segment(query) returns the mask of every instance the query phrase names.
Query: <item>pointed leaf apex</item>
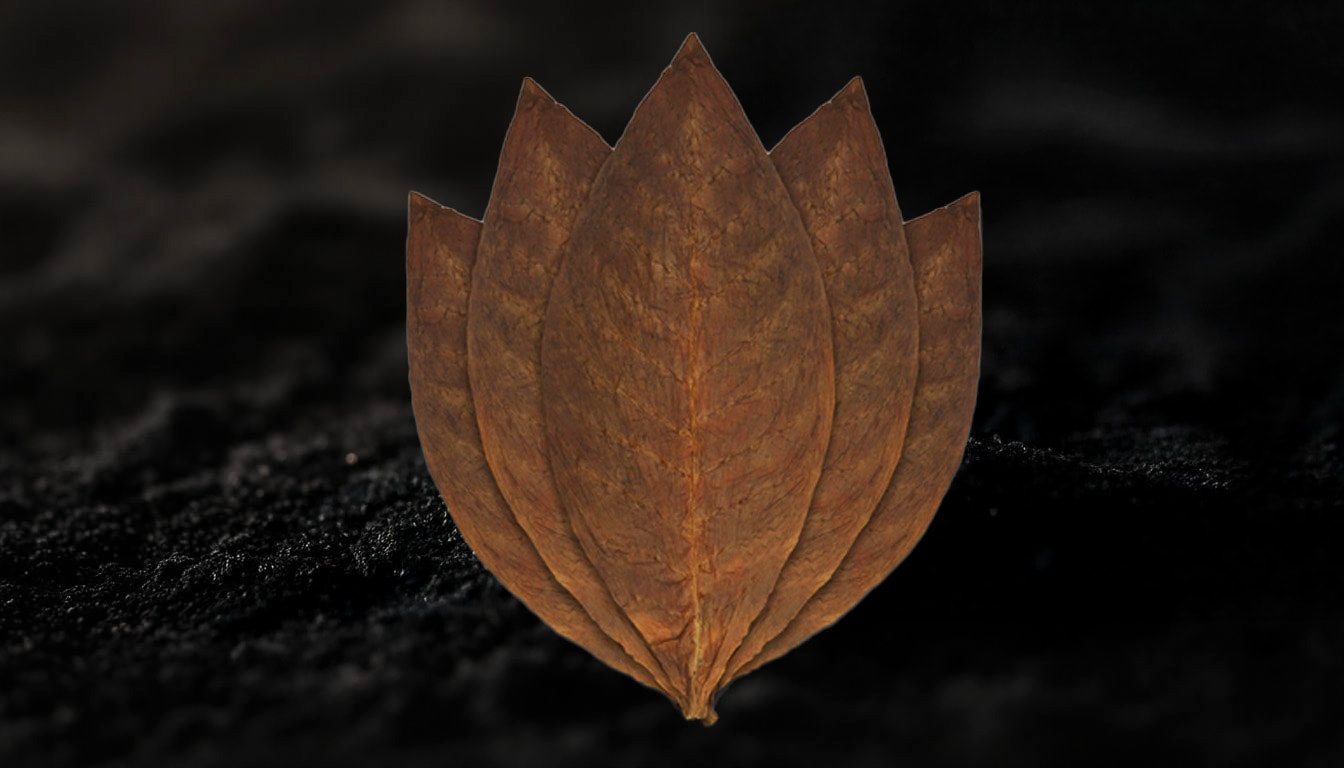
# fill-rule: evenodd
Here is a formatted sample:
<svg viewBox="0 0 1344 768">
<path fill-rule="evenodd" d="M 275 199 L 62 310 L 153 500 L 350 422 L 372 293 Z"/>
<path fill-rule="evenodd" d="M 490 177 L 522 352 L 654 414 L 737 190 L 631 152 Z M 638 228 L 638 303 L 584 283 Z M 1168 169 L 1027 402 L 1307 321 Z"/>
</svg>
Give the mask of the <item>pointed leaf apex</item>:
<svg viewBox="0 0 1344 768">
<path fill-rule="evenodd" d="M 841 101 L 845 101 L 856 105 L 867 106 L 868 102 L 865 86 L 861 77 L 856 76 L 847 83 L 836 96 L 834 100 Z"/>
<path fill-rule="evenodd" d="M 828 107 L 846 107 L 871 113 L 871 106 L 861 77 L 854 77 L 825 105 L 817 111 L 821 112 Z"/>
<path fill-rule="evenodd" d="M 426 196 L 416 191 L 410 191 L 408 194 L 408 206 L 411 210 L 415 210 L 423 208 L 439 207 L 439 205 Z"/>
<path fill-rule="evenodd" d="M 958 211 L 964 215 L 977 214 L 980 208 L 980 193 L 977 191 L 973 191 L 942 207 L 945 209 L 950 209 Z"/>
<path fill-rule="evenodd" d="M 968 216 L 979 216 L 980 210 L 980 193 L 975 190 L 949 203 L 905 222 L 907 227 L 913 222 L 923 219 L 931 219 L 936 215 L 945 215 L 952 213 Z"/>
<path fill-rule="evenodd" d="M 673 59 L 672 65 L 701 61 L 708 62 L 709 57 L 699 38 L 695 33 L 691 33 L 687 37 Z"/>
<path fill-rule="evenodd" d="M 531 77 L 524 77 L 519 96 L 517 110 L 522 111 L 525 107 L 534 106 L 546 106 L 555 105 L 556 101 Z"/>
</svg>

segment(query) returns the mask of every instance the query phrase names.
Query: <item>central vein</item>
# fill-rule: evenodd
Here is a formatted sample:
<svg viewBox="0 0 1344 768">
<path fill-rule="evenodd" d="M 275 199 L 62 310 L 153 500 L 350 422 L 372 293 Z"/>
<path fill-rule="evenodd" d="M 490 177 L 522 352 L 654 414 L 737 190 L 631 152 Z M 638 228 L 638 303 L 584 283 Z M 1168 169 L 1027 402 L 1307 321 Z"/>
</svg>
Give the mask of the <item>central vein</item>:
<svg viewBox="0 0 1344 768">
<path fill-rule="evenodd" d="M 691 540 L 691 598 L 693 629 L 693 653 L 690 665 L 690 672 L 693 682 L 703 661 L 706 626 L 700 580 L 706 554 L 704 547 L 704 533 L 705 523 L 699 505 L 701 479 L 700 468 L 701 439 L 697 417 L 701 410 L 700 403 L 701 392 L 699 367 L 695 362 L 695 352 L 700 342 L 700 317 L 703 303 L 692 281 L 691 319 L 692 327 L 689 348 L 690 356 L 687 379 L 688 403 L 690 414 L 690 468 L 688 482 L 687 513 L 690 520 Z"/>
<path fill-rule="evenodd" d="M 700 473 L 701 439 L 698 417 L 701 412 L 701 368 L 698 354 L 702 341 L 702 315 L 704 300 L 701 294 L 697 273 L 698 240 L 696 235 L 700 232 L 699 209 L 692 205 L 688 223 L 690 223 L 687 274 L 690 296 L 690 330 L 687 348 L 686 371 L 690 457 L 686 514 L 689 519 L 691 567 L 692 653 L 688 670 L 688 692 L 693 701 L 697 696 L 697 681 L 704 662 L 707 626 L 704 614 L 705 608 L 700 581 L 705 562 L 705 521 L 699 508 L 702 478 Z M 691 166 L 698 171 L 698 132 L 695 125 L 695 109 L 691 110 L 690 142 Z"/>
</svg>

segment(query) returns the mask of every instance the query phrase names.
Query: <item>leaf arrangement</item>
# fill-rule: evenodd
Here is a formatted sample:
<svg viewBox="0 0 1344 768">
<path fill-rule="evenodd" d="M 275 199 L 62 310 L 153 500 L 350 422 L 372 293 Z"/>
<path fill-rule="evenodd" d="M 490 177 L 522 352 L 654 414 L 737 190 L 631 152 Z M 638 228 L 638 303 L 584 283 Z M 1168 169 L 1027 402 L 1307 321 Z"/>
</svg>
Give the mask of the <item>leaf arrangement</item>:
<svg viewBox="0 0 1344 768">
<path fill-rule="evenodd" d="M 479 222 L 411 193 L 407 253 L 409 361 L 414 411 L 428 466 L 464 538 L 499 580 L 546 623 L 612 667 L 668 695 L 688 718 L 714 722 L 714 699 L 731 681 L 776 658 L 841 617 L 900 562 L 925 530 L 959 464 L 968 432 L 978 376 L 980 324 L 980 206 L 975 193 L 913 221 L 902 221 L 881 141 L 857 78 L 766 153 L 729 88 L 693 34 L 640 106 L 614 149 L 531 81 L 524 82 L 484 220 Z"/>
</svg>

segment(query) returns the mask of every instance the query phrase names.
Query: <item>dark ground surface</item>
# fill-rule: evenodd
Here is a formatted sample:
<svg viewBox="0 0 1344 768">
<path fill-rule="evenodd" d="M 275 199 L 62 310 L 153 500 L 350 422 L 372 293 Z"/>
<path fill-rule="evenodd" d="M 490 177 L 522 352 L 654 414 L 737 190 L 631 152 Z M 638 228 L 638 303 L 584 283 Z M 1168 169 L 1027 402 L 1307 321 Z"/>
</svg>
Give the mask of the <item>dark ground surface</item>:
<svg viewBox="0 0 1344 768">
<path fill-rule="evenodd" d="M 1343 513 L 1344 296 L 1344 13 L 1337 4 L 982 2 L 861 7 L 839 0 L 807 13 L 745 3 L 730 13 L 672 1 L 619 12 L 598 7 L 509 13 L 488 2 L 269 3 L 218 4 L 35 2 L 0 7 L 0 765 L 734 765 L 1344 765 L 1344 572 L 1338 564 Z M 907 562 L 839 625 L 728 691 L 713 729 L 682 723 L 671 706 L 555 636 L 501 589 L 462 543 L 421 461 L 406 381 L 403 256 L 407 189 L 480 215 L 521 77 L 531 75 L 611 140 L 690 30 L 699 32 L 769 146 L 856 73 L 865 77 L 907 216 L 979 188 L 985 204 L 985 348 L 980 399 L 967 459 L 930 531 Z"/>
</svg>

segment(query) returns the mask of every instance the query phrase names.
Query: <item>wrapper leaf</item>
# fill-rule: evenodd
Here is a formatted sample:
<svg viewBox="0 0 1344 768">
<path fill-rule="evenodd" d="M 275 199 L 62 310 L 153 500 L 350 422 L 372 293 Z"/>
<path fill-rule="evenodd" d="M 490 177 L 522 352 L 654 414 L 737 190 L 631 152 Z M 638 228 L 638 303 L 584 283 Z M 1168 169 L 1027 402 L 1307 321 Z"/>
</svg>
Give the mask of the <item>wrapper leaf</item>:
<svg viewBox="0 0 1344 768">
<path fill-rule="evenodd" d="M 481 224 L 412 192 L 409 203 L 409 233 L 407 246 L 408 342 L 413 408 L 427 465 L 465 541 L 500 582 L 557 632 L 587 649 L 604 662 L 647 685 L 658 687 L 651 674 L 601 631 L 582 606 L 565 591 L 536 552 L 499 491 L 483 452 L 468 376 L 466 332 L 470 280 Z"/>
<path fill-rule="evenodd" d="M 808 231 L 821 269 L 830 307 L 835 353 L 835 416 L 823 471 L 798 543 L 746 641 L 716 668 L 718 680 L 727 665 L 731 676 L 786 627 L 810 597 L 830 578 L 881 499 L 900 456 L 917 373 L 919 324 L 917 300 L 901 216 L 879 136 L 861 81 L 857 79 L 786 136 L 771 154 Z"/>
<path fill-rule="evenodd" d="M 785 631 L 765 646 L 761 653 L 740 671 L 744 674 L 777 657 L 841 617 L 900 563 L 926 530 L 959 465 L 969 433 L 979 373 L 981 321 L 980 303 L 981 267 L 979 194 L 971 193 L 951 204 L 905 224 L 914 269 L 920 310 L 919 370 L 903 453 L 890 484 L 864 530 L 826 585 L 813 596 Z"/>
<path fill-rule="evenodd" d="M 692 39 L 643 102 L 598 178 L 570 241 L 546 317 L 543 350 L 545 418 L 556 483 L 584 550 L 667 669 L 688 685 L 691 717 L 707 717 L 717 678 L 711 679 L 711 659 L 736 647 L 761 609 L 798 538 L 821 469 L 835 406 L 830 317 L 818 264 L 795 206 L 728 87 Z"/>
<path fill-rule="evenodd" d="M 686 686 L 672 682 L 579 546 L 558 496 L 548 460 L 542 409 L 541 360 L 542 322 L 564 246 L 593 180 L 612 150 L 598 135 L 553 100 L 534 82 L 526 79 L 504 145 L 494 189 L 486 213 L 472 281 L 467 330 L 469 367 L 483 447 L 500 489 L 535 548 L 562 586 L 584 605 L 599 627 L 656 678 L 663 689 L 683 694 Z"/>
</svg>

